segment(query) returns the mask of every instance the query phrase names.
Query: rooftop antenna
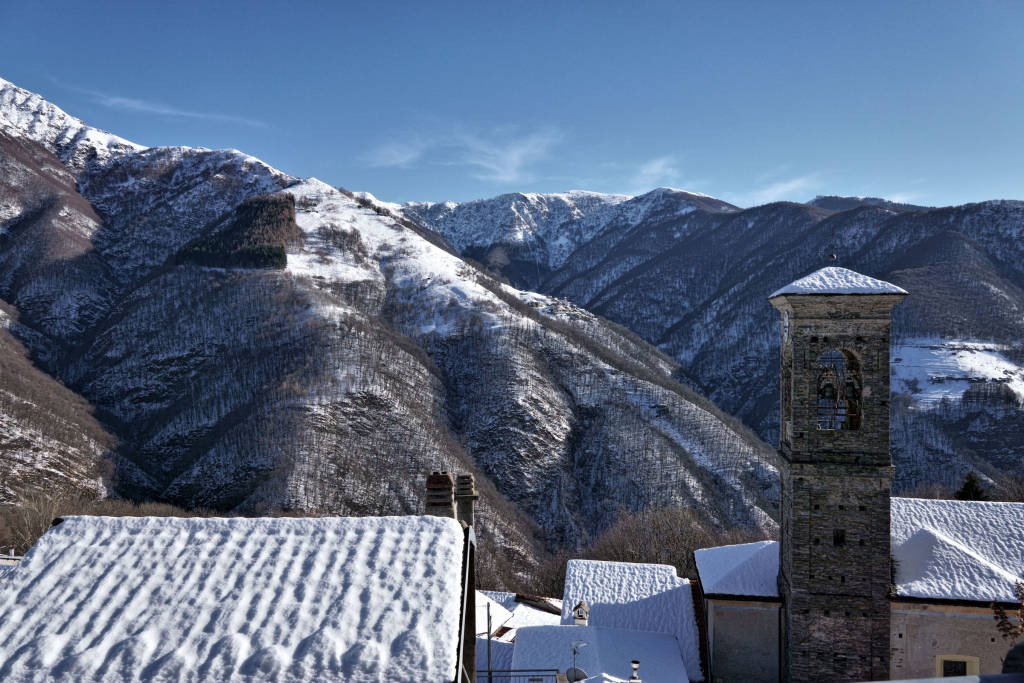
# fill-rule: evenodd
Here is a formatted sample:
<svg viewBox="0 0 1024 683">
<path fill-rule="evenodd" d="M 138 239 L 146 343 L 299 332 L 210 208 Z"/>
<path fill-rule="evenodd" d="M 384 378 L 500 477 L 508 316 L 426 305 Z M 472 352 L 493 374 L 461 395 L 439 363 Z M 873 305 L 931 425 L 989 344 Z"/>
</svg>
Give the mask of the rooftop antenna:
<svg viewBox="0 0 1024 683">
<path fill-rule="evenodd" d="M 575 683 L 579 681 L 582 681 L 589 677 L 585 671 L 576 667 L 576 656 L 582 648 L 588 645 L 588 643 L 584 641 L 574 641 L 571 645 L 573 656 L 573 667 L 566 672 L 566 677 L 569 683 Z"/>
</svg>

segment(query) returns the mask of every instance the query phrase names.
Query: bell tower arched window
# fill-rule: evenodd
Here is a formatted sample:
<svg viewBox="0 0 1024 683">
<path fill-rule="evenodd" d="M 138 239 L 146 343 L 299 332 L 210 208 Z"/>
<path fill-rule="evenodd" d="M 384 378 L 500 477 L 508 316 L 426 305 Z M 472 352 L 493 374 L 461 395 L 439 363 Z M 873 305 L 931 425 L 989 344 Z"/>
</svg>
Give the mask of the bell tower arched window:
<svg viewBox="0 0 1024 683">
<path fill-rule="evenodd" d="M 817 422 L 819 430 L 854 430 L 860 428 L 862 414 L 861 410 L 862 382 L 859 364 L 853 354 L 835 349 L 830 349 L 820 356 L 817 363 Z"/>
</svg>

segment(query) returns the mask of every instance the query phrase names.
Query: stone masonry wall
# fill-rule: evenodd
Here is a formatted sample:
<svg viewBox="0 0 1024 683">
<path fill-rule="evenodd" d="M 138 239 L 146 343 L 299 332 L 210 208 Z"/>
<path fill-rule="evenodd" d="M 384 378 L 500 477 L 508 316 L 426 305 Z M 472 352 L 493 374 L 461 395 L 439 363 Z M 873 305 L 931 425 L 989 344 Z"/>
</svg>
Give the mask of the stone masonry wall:
<svg viewBox="0 0 1024 683">
<path fill-rule="evenodd" d="M 843 296 L 784 296 L 771 302 L 790 316 L 789 338 L 782 345 L 780 452 L 783 460 L 780 589 L 783 600 L 783 679 L 791 681 L 887 680 L 890 666 L 890 503 L 892 470 L 889 449 L 889 387 L 890 309 L 902 296 L 847 295 Z M 861 421 L 858 429 L 819 430 L 817 417 L 818 359 L 832 349 L 845 353 L 851 373 L 856 365 L 861 380 Z"/>
</svg>

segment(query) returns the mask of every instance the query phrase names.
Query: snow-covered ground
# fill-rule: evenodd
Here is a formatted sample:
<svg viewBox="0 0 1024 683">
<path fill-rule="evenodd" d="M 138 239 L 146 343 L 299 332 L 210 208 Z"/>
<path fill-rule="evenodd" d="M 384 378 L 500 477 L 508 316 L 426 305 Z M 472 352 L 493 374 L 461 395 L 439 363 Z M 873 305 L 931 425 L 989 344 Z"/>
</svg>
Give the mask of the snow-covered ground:
<svg viewBox="0 0 1024 683">
<path fill-rule="evenodd" d="M 934 338 L 916 338 L 894 343 L 891 350 L 892 388 L 894 393 L 906 393 L 913 397 L 916 403 L 926 407 L 947 399 L 957 401 L 972 384 L 982 382 L 1006 384 L 1020 400 L 1024 402 L 1024 367 L 1007 359 L 1003 353 L 1006 349 L 1005 345 L 973 340 L 945 340 Z"/>
</svg>

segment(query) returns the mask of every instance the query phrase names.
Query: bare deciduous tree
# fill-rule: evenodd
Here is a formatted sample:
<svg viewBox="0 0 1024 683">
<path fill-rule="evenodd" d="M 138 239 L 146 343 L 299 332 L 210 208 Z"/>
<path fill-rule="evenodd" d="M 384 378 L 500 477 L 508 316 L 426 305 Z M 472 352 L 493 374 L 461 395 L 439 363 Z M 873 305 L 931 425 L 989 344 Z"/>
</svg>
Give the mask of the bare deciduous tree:
<svg viewBox="0 0 1024 683">
<path fill-rule="evenodd" d="M 1021 605 L 1016 609 L 1008 613 L 1003 606 L 993 603 L 992 607 L 997 629 L 1003 638 L 1013 645 L 1024 636 L 1024 582 L 1017 581 L 1015 585 L 1015 594 Z"/>
</svg>

